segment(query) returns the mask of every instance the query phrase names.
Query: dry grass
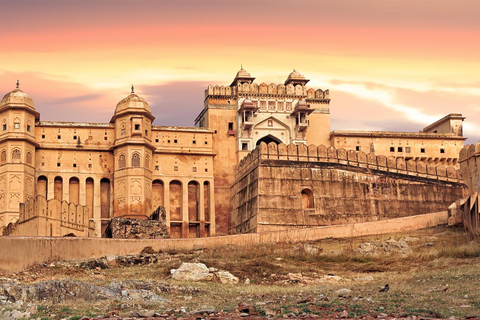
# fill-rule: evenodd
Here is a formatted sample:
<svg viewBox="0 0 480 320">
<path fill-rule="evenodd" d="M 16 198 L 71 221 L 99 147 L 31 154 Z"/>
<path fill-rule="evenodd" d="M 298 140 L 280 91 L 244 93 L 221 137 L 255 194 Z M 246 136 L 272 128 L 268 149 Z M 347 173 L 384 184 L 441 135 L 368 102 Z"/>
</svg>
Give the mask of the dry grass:
<svg viewBox="0 0 480 320">
<path fill-rule="evenodd" d="M 172 286 L 196 288 L 190 293 L 180 290 L 173 290 L 164 294 L 170 300 L 167 304 L 142 306 L 160 311 L 170 308 L 176 309 L 183 307 L 192 310 L 210 307 L 218 310 L 233 311 L 239 302 L 256 305 L 260 312 L 275 312 L 278 316 L 292 312 L 296 314 L 307 313 L 333 318 L 339 311 L 347 310 L 352 318 L 366 314 L 375 315 L 381 313 L 400 315 L 416 315 L 430 317 L 452 317 L 480 316 L 480 245 L 478 239 L 473 238 L 460 229 L 450 228 L 433 228 L 414 232 L 348 239 L 330 239 L 299 244 L 263 244 L 259 246 L 244 247 L 226 246 L 222 248 L 192 252 L 165 252 L 165 258 L 158 263 L 146 266 L 120 267 L 101 270 L 100 274 L 75 268 L 40 268 L 18 275 L 24 282 L 69 277 L 76 280 L 93 282 L 97 284 L 130 279 L 164 281 Z M 248 278 L 252 284 L 224 285 L 217 283 L 178 283 L 169 278 L 170 269 L 178 267 L 182 262 L 202 262 L 208 266 L 229 271 L 240 278 L 241 282 Z M 412 252 L 406 255 L 398 253 L 365 255 L 356 250 L 363 242 L 382 243 L 391 238 L 407 240 Z M 285 283 L 288 273 L 300 273 L 311 280 L 329 274 L 342 277 L 342 281 L 331 283 Z M 352 291 L 348 296 L 342 298 L 335 294 L 335 290 L 346 287 Z M 111 304 L 103 308 L 118 309 L 138 308 L 138 306 L 127 306 L 120 304 Z M 96 306 L 82 306 L 82 312 L 101 313 Z M 388 282 L 392 289 L 385 294 L 377 291 Z M 370 275 L 374 280 L 368 281 L 354 280 Z M 317 253 L 307 248 L 321 248 Z"/>
</svg>

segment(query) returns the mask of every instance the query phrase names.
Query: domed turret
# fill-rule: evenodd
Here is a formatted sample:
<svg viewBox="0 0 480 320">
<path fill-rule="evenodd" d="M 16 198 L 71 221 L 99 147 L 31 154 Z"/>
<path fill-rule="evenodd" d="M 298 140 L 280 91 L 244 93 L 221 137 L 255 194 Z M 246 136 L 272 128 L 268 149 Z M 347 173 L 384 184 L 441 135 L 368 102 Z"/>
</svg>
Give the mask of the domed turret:
<svg viewBox="0 0 480 320">
<path fill-rule="evenodd" d="M 132 90 L 131 94 L 126 97 L 119 102 L 116 106 L 115 112 L 111 122 L 113 122 L 115 118 L 123 114 L 130 113 L 138 113 L 147 114 L 150 118 L 154 118 L 151 113 L 151 109 L 149 105 L 145 99 L 134 93 L 133 87 L 132 85 Z"/>
<path fill-rule="evenodd" d="M 284 84 L 287 85 L 290 83 L 295 84 L 293 85 L 299 84 L 304 85 L 310 81 L 309 79 L 305 79 L 305 77 L 299 73 L 299 72 L 294 69 L 293 72 L 290 73 L 287 79 Z"/>
<path fill-rule="evenodd" d="M 32 98 L 21 90 L 19 88 L 19 83 L 17 79 L 17 85 L 16 89 L 10 92 L 5 95 L 4 96 L 0 102 L 0 108 L 2 108 L 8 105 L 9 106 L 25 106 L 33 110 L 35 110 L 34 105 Z"/>
<path fill-rule="evenodd" d="M 237 73 L 234 80 L 233 81 L 230 86 L 236 86 L 238 82 L 239 83 L 243 83 L 245 82 L 252 83 L 255 78 L 256 77 L 252 77 L 246 70 L 244 70 L 242 66 L 241 68 Z"/>
</svg>

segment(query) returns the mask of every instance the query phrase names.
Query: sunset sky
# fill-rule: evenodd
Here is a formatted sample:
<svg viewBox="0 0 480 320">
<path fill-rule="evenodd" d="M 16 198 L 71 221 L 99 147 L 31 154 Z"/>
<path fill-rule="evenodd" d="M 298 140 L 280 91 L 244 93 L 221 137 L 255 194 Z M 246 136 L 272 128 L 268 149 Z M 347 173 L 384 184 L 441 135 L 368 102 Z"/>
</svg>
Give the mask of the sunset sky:
<svg viewBox="0 0 480 320">
<path fill-rule="evenodd" d="M 156 118 L 154 125 L 193 126 L 193 121 L 203 107 L 204 90 L 208 84 L 229 85 L 241 65 L 260 83 L 282 83 L 294 68 L 311 80 L 309 86 L 330 90 L 332 130 L 358 129 L 366 130 L 416 131 L 449 113 L 462 113 L 465 117 L 464 135 L 470 138 L 466 143 L 476 143 L 480 137 L 480 1 L 470 0 L 376 1 L 346 0 L 282 0 L 200 1 L 108 0 L 2 1 L 0 7 L 0 96 L 12 90 L 18 78 L 22 89 L 32 97 L 42 120 L 108 122 L 113 114 L 116 103 L 130 93 L 130 85 L 135 84 L 135 91 L 148 101 Z"/>
</svg>

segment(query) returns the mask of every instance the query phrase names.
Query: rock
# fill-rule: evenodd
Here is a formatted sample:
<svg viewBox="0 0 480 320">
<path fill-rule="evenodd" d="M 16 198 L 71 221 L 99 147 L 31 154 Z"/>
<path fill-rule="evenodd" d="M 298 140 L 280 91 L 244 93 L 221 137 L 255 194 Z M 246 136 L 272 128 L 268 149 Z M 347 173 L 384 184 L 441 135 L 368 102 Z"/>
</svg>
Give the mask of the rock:
<svg viewBox="0 0 480 320">
<path fill-rule="evenodd" d="M 245 279 L 244 284 L 250 285 L 249 284 L 251 283 L 250 279 L 246 278 L 248 279 Z"/>
<path fill-rule="evenodd" d="M 249 315 L 258 315 L 258 313 L 255 306 L 251 305 L 246 305 L 240 302 L 238 305 L 239 306 L 237 310 L 241 313 L 245 313 Z"/>
<path fill-rule="evenodd" d="M 341 288 L 343 289 L 339 289 L 335 291 L 335 294 L 339 297 L 344 297 L 348 296 L 351 292 L 351 290 L 346 288 Z"/>
<path fill-rule="evenodd" d="M 356 281 L 372 281 L 375 279 L 371 276 L 365 276 L 363 277 L 355 278 Z"/>
<path fill-rule="evenodd" d="M 327 275 L 323 276 L 323 277 L 320 282 L 338 282 L 343 279 L 342 278 L 338 276 L 331 275 Z"/>
<path fill-rule="evenodd" d="M 128 317 L 140 317 L 140 313 L 138 311 L 134 310 L 135 311 L 131 311 L 128 313 Z"/>
<path fill-rule="evenodd" d="M 169 238 L 169 236 L 166 224 L 164 209 L 159 220 L 146 220 L 134 218 L 112 218 L 104 233 L 111 235 L 111 238 L 122 239 L 154 239 Z"/>
<path fill-rule="evenodd" d="M 116 257 L 113 255 L 106 255 L 105 258 L 107 262 L 108 267 L 109 266 L 113 266 L 117 265 Z"/>
<path fill-rule="evenodd" d="M 177 269 L 172 269 L 171 272 L 173 279 L 183 281 L 198 281 L 205 280 L 206 277 L 207 279 L 209 274 L 209 270 L 204 264 L 200 263 L 184 263 Z"/>
<path fill-rule="evenodd" d="M 287 275 L 290 281 L 295 282 L 301 282 L 303 279 L 303 277 L 301 273 L 288 273 Z"/>
<path fill-rule="evenodd" d="M 270 317 L 275 317 L 277 314 L 274 310 L 268 309 L 263 310 L 265 311 L 265 316 Z"/>
<path fill-rule="evenodd" d="M 349 316 L 348 311 L 346 310 L 344 310 L 338 314 L 337 317 L 338 318 L 348 318 Z"/>
<path fill-rule="evenodd" d="M 239 281 L 239 279 L 231 274 L 230 272 L 224 271 L 219 271 L 215 273 L 221 283 L 226 284 L 237 284 Z"/>
<path fill-rule="evenodd" d="M 140 315 L 140 317 L 147 318 L 154 317 L 156 312 L 151 310 L 143 312 Z"/>
<path fill-rule="evenodd" d="M 38 312 L 38 307 L 36 305 L 32 305 L 25 311 L 31 314 L 34 314 Z"/>
<path fill-rule="evenodd" d="M 218 271 L 218 269 L 213 267 L 208 268 L 209 270 L 209 272 L 213 273 Z"/>
</svg>

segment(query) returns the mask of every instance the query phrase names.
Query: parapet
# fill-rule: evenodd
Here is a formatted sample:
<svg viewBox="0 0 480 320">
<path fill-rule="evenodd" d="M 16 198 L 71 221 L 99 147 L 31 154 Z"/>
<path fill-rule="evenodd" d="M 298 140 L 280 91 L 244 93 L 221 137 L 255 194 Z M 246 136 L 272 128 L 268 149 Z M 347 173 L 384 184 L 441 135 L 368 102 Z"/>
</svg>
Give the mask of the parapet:
<svg viewBox="0 0 480 320">
<path fill-rule="evenodd" d="M 234 96 L 240 93 L 257 95 L 275 95 L 298 96 L 308 100 L 313 100 L 330 101 L 329 89 L 324 91 L 320 89 L 308 88 L 300 84 L 295 85 L 292 83 L 286 84 L 288 85 L 269 83 L 271 84 L 262 83 L 259 85 L 255 83 L 245 83 L 241 84 L 237 87 L 233 86 L 213 85 L 209 85 L 205 92 L 205 97 L 212 96 Z"/>
<path fill-rule="evenodd" d="M 42 195 L 38 195 L 34 198 L 28 199 L 25 203 L 21 203 L 19 207 L 19 219 L 10 230 L 10 235 L 17 235 L 24 236 L 28 235 L 47 236 L 62 236 L 73 233 L 78 236 L 92 236 L 94 232 L 94 223 L 89 218 L 89 212 L 88 207 L 54 199 L 46 200 Z M 31 234 L 34 229 L 37 234 Z"/>
<path fill-rule="evenodd" d="M 276 143 L 272 142 L 267 145 L 265 142 L 261 142 L 253 151 L 240 161 L 238 168 L 237 176 L 240 177 L 255 168 L 261 161 L 270 160 L 321 163 L 334 163 L 352 167 L 364 168 L 426 178 L 454 182 L 463 182 L 459 171 L 453 167 L 446 167 L 442 165 L 427 164 L 423 162 L 419 162 L 412 160 L 405 161 L 405 158 L 388 157 L 371 153 L 367 154 L 361 151 L 347 150 L 340 148 L 331 147 L 301 144 L 297 145 L 293 144 L 286 145 L 282 143 L 277 145 Z"/>
<path fill-rule="evenodd" d="M 461 149 L 459 156 L 460 171 L 464 179 L 465 183 L 468 187 L 471 194 L 480 192 L 480 141 L 476 144 L 468 145 Z"/>
</svg>

